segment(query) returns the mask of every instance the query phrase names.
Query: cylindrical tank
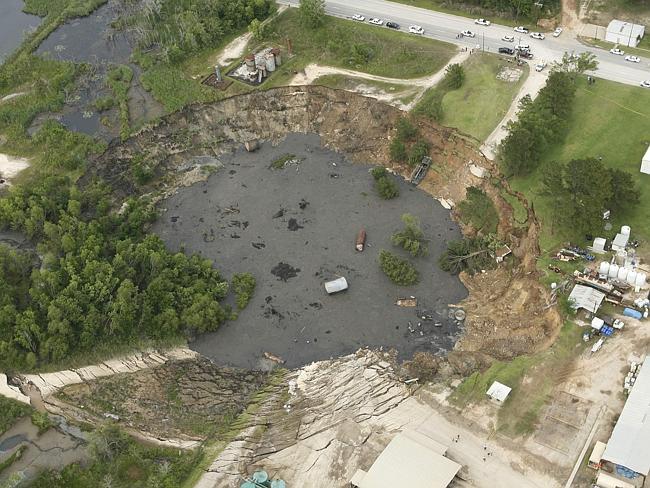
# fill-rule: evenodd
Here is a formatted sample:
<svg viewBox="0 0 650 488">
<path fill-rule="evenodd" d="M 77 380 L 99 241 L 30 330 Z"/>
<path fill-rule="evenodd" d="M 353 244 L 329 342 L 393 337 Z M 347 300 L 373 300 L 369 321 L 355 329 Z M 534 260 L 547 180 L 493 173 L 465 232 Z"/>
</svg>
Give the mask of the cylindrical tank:
<svg viewBox="0 0 650 488">
<path fill-rule="evenodd" d="M 253 54 L 248 54 L 244 59 L 246 65 L 249 72 L 251 72 L 255 71 L 255 55 Z"/>
<path fill-rule="evenodd" d="M 275 61 L 276 66 L 281 66 L 282 62 L 281 57 L 281 52 L 279 48 L 274 48 L 269 52 L 274 55 Z"/>
<path fill-rule="evenodd" d="M 616 278 L 618 274 L 619 268 L 619 266 L 615 263 L 610 265 L 609 272 L 608 274 L 609 278 Z"/>
<path fill-rule="evenodd" d="M 262 70 L 266 70 L 266 61 L 264 57 L 262 56 L 260 56 L 255 59 L 255 62 L 258 69 Z"/>
<path fill-rule="evenodd" d="M 615 257 L 615 262 L 620 266 L 624 266 L 625 264 L 626 255 L 625 251 L 618 251 Z"/>
<path fill-rule="evenodd" d="M 283 480 L 277 479 L 279 480 L 275 480 L 271 481 L 271 488 L 286 488 L 286 484 Z"/>
<path fill-rule="evenodd" d="M 610 265 L 608 262 L 601 262 L 599 268 L 599 275 L 604 277 L 608 276 L 609 269 Z"/>
<path fill-rule="evenodd" d="M 639 288 L 645 286 L 647 277 L 646 273 L 640 272 L 637 275 L 636 279 L 635 286 Z"/>
<path fill-rule="evenodd" d="M 621 227 L 621 229 L 620 233 L 624 235 L 629 236 L 631 231 L 631 230 L 630 226 L 627 226 L 625 225 Z"/>
<path fill-rule="evenodd" d="M 267 53 L 265 57 L 266 63 L 266 67 L 269 72 L 272 72 L 276 70 L 275 58 L 273 54 L 269 52 L 270 53 Z"/>
<path fill-rule="evenodd" d="M 627 274 L 628 276 L 629 269 L 624 267 L 620 267 L 618 272 L 617 279 L 623 281 L 625 281 L 627 278 Z"/>
<path fill-rule="evenodd" d="M 627 283 L 631 285 L 635 285 L 637 276 L 637 272 L 633 270 L 630 270 L 627 275 L 627 280 L 626 278 Z"/>
</svg>

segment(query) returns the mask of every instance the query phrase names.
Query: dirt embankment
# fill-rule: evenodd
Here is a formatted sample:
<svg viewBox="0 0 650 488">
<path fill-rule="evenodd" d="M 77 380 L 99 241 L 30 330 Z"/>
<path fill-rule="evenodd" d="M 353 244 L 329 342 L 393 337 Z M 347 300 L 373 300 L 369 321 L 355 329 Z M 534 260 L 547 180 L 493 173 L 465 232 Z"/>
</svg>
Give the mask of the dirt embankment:
<svg viewBox="0 0 650 488">
<path fill-rule="evenodd" d="M 124 143 L 112 145 L 95 163 L 85 179 L 99 175 L 112 185 L 118 198 L 150 192 L 162 196 L 180 185 L 193 183 L 210 173 L 200 166 L 208 162 L 218 165 L 218 156 L 247 141 L 257 139 L 279 141 L 290 133 L 318 133 L 325 146 L 343 152 L 353 160 L 388 166 L 407 177 L 410 168 L 392 165 L 389 156 L 389 144 L 395 133 L 395 123 L 403 114 L 398 109 L 354 93 L 317 86 L 301 87 L 284 87 L 233 97 L 213 104 L 193 106 L 164 118 L 155 126 L 146 128 Z M 463 304 L 468 312 L 465 334 L 457 346 L 459 367 L 472 368 L 493 358 L 503 359 L 539 350 L 551 342 L 560 326 L 560 317 L 554 308 L 546 308 L 550 294 L 538 283 L 535 266 L 539 225 L 530 210 L 527 229 L 512 226 L 512 210 L 489 180 L 475 177 L 469 171 L 470 162 L 486 167 L 495 175 L 498 171 L 476 148 L 476 142 L 451 129 L 419 119 L 420 132 L 431 145 L 432 167 L 420 187 L 435 197 L 459 202 L 464 198 L 466 187 L 473 185 L 485 187 L 501 212 L 500 237 L 509 244 L 520 264 L 462 278 L 471 294 Z M 153 183 L 138 187 L 132 175 L 136 164 L 146 164 L 154 173 Z"/>
</svg>

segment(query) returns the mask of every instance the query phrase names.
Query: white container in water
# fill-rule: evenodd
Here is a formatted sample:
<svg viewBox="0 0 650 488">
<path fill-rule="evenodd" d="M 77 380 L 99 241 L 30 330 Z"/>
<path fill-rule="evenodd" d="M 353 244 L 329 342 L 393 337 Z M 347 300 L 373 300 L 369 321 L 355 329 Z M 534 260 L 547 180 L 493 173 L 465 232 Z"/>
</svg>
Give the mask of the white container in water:
<svg viewBox="0 0 650 488">
<path fill-rule="evenodd" d="M 637 276 L 637 272 L 633 270 L 630 270 L 628 273 L 627 278 L 626 280 L 628 284 L 633 285 L 635 285 Z"/>
<path fill-rule="evenodd" d="M 610 265 L 608 274 L 609 278 L 617 278 L 619 267 L 616 263 Z"/>
<path fill-rule="evenodd" d="M 630 226 L 625 225 L 621 227 L 621 229 L 620 233 L 627 236 L 630 236 L 631 230 Z"/>
<path fill-rule="evenodd" d="M 624 267 L 620 267 L 619 270 L 617 277 L 618 280 L 625 281 L 627 277 L 629 270 L 629 269 Z"/>
</svg>

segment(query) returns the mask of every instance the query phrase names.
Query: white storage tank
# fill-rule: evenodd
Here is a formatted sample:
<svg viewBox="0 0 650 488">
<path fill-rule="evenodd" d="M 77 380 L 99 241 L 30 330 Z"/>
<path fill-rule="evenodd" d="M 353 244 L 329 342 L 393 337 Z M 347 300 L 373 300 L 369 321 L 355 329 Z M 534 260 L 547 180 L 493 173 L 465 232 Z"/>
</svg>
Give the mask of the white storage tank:
<svg viewBox="0 0 650 488">
<path fill-rule="evenodd" d="M 619 267 L 616 263 L 610 265 L 609 272 L 608 274 L 609 278 L 617 278 Z"/>
<path fill-rule="evenodd" d="M 615 262 L 620 266 L 624 266 L 627 254 L 625 250 L 618 250 L 615 256 Z"/>
<path fill-rule="evenodd" d="M 621 227 L 621 229 L 620 233 L 627 236 L 630 236 L 631 230 L 630 226 L 627 226 L 625 225 Z"/>
<path fill-rule="evenodd" d="M 637 272 L 633 270 L 630 270 L 628 273 L 626 282 L 631 285 L 635 285 L 637 276 Z"/>
<path fill-rule="evenodd" d="M 607 277 L 608 275 L 610 264 L 607 262 L 601 262 L 599 268 L 599 276 L 603 277 Z"/>
<path fill-rule="evenodd" d="M 266 68 L 269 72 L 273 72 L 276 68 L 275 57 L 270 51 L 269 53 L 267 53 L 265 57 L 266 61 Z"/>
<path fill-rule="evenodd" d="M 638 271 L 635 283 L 635 287 L 638 288 L 645 286 L 647 277 L 646 274 L 647 273 L 639 272 Z"/>
<path fill-rule="evenodd" d="M 628 275 L 629 269 L 624 267 L 620 267 L 618 272 L 617 279 L 622 281 L 626 281 Z"/>
</svg>

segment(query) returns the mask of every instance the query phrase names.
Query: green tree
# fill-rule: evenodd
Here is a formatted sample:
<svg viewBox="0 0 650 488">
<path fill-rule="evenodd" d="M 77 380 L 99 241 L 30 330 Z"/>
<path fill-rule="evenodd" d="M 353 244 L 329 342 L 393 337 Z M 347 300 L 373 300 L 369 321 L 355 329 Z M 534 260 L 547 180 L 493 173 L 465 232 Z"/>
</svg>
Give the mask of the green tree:
<svg viewBox="0 0 650 488">
<path fill-rule="evenodd" d="M 387 176 L 385 176 L 380 178 L 375 181 L 375 187 L 378 193 L 381 198 L 386 200 L 396 198 L 399 194 L 399 190 L 397 186 L 393 180 Z"/>
<path fill-rule="evenodd" d="M 498 215 L 495 207 L 492 201 L 485 192 L 480 188 L 472 186 L 467 189 L 466 194 L 466 199 L 461 202 L 458 206 L 461 220 L 465 223 L 471 225 L 478 231 L 482 231 L 485 233 L 492 233 L 496 232 L 498 223 Z"/>
<path fill-rule="evenodd" d="M 299 9 L 300 17 L 303 23 L 308 26 L 314 28 L 320 27 L 325 21 L 325 0 L 300 0 Z"/>
<path fill-rule="evenodd" d="M 418 164 L 422 161 L 424 157 L 429 155 L 430 149 L 430 145 L 425 141 L 419 141 L 413 145 L 410 151 L 408 162 L 410 166 L 414 166 Z"/>
<path fill-rule="evenodd" d="M 611 178 L 611 196 L 609 200 L 605 202 L 605 207 L 613 212 L 620 213 L 638 204 L 640 200 L 640 192 L 631 174 L 625 171 L 618 169 L 610 169 L 609 171 Z"/>
<path fill-rule="evenodd" d="M 428 253 L 427 241 L 421 228 L 419 220 L 413 215 L 406 213 L 401 216 L 401 219 L 404 224 L 404 228 L 400 231 L 393 234 L 391 238 L 392 244 L 401 247 L 408 252 L 414 257 L 417 257 Z"/>
<path fill-rule="evenodd" d="M 398 120 L 396 125 L 397 135 L 398 139 L 404 142 L 412 141 L 418 136 L 418 130 L 407 118 L 403 117 Z"/>
<path fill-rule="evenodd" d="M 239 310 L 243 310 L 246 306 L 252 297 L 256 286 L 256 281 L 254 276 L 249 273 L 239 273 L 232 276 L 232 289 L 236 295 L 236 303 Z"/>
<path fill-rule="evenodd" d="M 248 27 L 248 31 L 250 32 L 252 36 L 255 40 L 259 41 L 263 40 L 266 36 L 266 26 L 263 22 L 256 18 L 254 18 L 250 23 Z"/>
<path fill-rule="evenodd" d="M 418 282 L 419 278 L 419 274 L 416 268 L 408 261 L 400 258 L 386 250 L 382 250 L 379 255 L 379 263 L 382 270 L 387 277 L 395 284 L 403 286 L 411 286 Z"/>
<path fill-rule="evenodd" d="M 463 85 L 465 78 L 465 73 L 463 67 L 459 64 L 452 64 L 447 67 L 445 71 L 445 75 L 443 80 L 443 84 L 446 88 L 450 90 L 454 90 L 458 89 Z"/>
<path fill-rule="evenodd" d="M 484 269 L 490 269 L 494 267 L 496 263 L 490 254 L 490 239 L 481 237 L 475 238 L 465 238 L 460 240 L 450 241 L 447 248 L 439 258 L 439 264 L 442 269 L 453 274 L 457 274 L 463 271 L 473 274 Z"/>
<path fill-rule="evenodd" d="M 392 161 L 399 162 L 407 162 L 408 156 L 405 144 L 399 138 L 394 138 L 391 142 L 389 149 L 390 153 L 390 157 Z"/>
</svg>

